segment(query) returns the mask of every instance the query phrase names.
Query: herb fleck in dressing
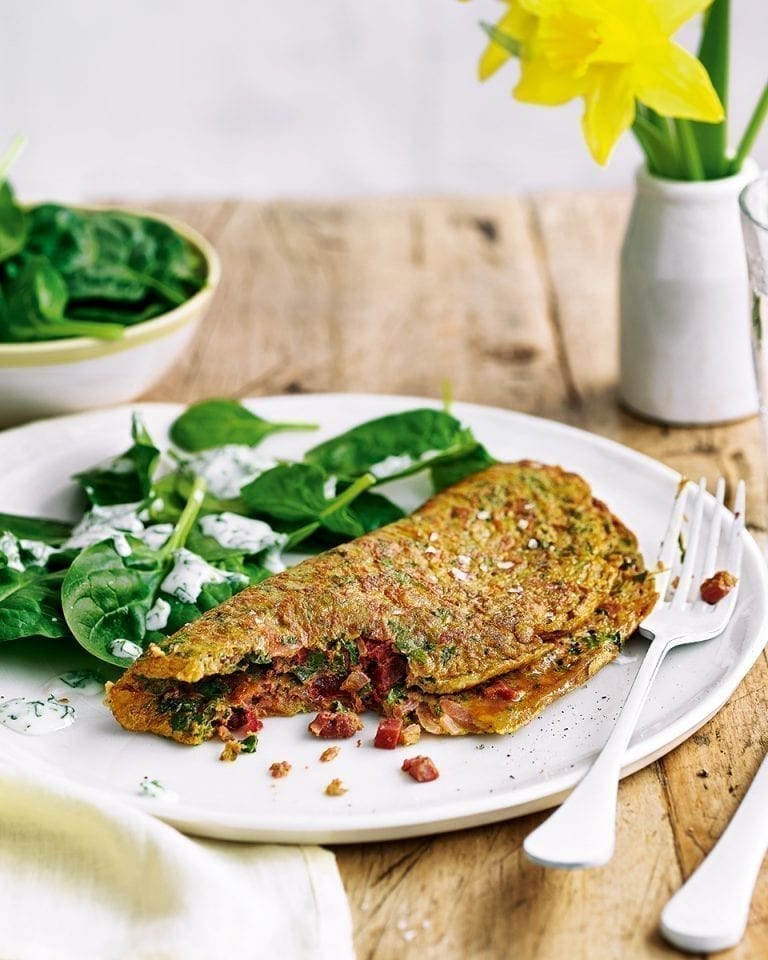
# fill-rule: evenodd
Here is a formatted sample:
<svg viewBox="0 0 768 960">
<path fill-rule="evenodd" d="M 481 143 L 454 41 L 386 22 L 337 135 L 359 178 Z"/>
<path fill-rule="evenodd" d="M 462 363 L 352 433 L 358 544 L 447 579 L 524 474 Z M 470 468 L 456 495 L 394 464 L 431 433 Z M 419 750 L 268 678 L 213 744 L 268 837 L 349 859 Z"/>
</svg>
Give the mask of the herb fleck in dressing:
<svg viewBox="0 0 768 960">
<path fill-rule="evenodd" d="M 185 462 L 186 469 L 205 480 L 207 489 L 212 495 L 222 499 L 231 499 L 239 496 L 241 488 L 266 471 L 277 465 L 277 461 L 246 445 L 230 444 L 201 452 L 196 456 Z"/>
<path fill-rule="evenodd" d="M 219 570 L 208 563 L 199 556 L 186 549 L 174 550 L 174 566 L 161 584 L 161 590 L 183 602 L 190 603 L 196 602 L 204 585 L 211 583 L 248 583 L 247 577 L 241 574 Z"/>
<path fill-rule="evenodd" d="M 104 679 L 102 675 L 95 671 L 85 669 L 62 672 L 47 685 L 51 694 L 57 697 L 66 697 L 74 693 L 86 696 L 95 696 L 104 694 Z"/>
<path fill-rule="evenodd" d="M 286 542 L 287 537 L 276 532 L 264 521 L 248 518 L 229 512 L 205 516 L 200 521 L 200 526 L 204 534 L 216 540 L 222 547 L 243 550 L 250 554 L 256 554 L 268 547 Z"/>
<path fill-rule="evenodd" d="M 179 798 L 178 794 L 174 791 L 170 790 L 157 779 L 151 779 L 145 775 L 140 782 L 138 788 L 138 792 L 140 796 L 152 799 L 161 799 L 167 802 L 177 802 Z"/>
<path fill-rule="evenodd" d="M 46 700 L 31 700 L 23 697 L 12 699 L 0 704 L 0 723 L 15 732 L 27 735 L 41 735 L 58 731 L 71 725 L 76 720 L 76 711 L 72 705 L 64 702 L 52 695 Z"/>
<path fill-rule="evenodd" d="M 111 643 L 109 649 L 110 654 L 116 658 L 128 661 L 134 661 L 140 657 L 143 651 L 140 645 L 134 642 L 124 638 L 115 638 Z"/>
</svg>

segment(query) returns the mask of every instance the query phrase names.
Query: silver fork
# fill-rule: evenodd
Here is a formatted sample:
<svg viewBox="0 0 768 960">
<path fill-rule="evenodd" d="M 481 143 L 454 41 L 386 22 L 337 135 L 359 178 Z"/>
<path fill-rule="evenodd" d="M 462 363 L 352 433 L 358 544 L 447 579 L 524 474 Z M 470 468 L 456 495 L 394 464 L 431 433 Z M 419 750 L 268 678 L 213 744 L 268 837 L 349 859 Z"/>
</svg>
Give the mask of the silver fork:
<svg viewBox="0 0 768 960">
<path fill-rule="evenodd" d="M 720 568 L 738 577 L 740 573 L 744 522 L 745 490 L 743 482 L 738 484 L 733 514 L 724 509 L 725 482 L 721 477 L 717 483 L 715 503 L 705 512 L 706 484 L 703 478 L 697 486 L 685 483 L 678 492 L 660 551 L 657 587 L 660 599 L 642 627 L 651 642 L 615 725 L 600 753 L 581 781 L 558 809 L 524 840 L 524 851 L 531 860 L 543 866 L 566 868 L 579 868 L 604 865 L 614 852 L 617 792 L 623 758 L 652 683 L 666 654 L 674 647 L 710 639 L 722 632 L 733 614 L 739 582 L 727 596 L 712 606 L 700 598 L 698 586 Z M 680 537 L 686 506 L 689 510 L 688 544 L 681 558 Z M 724 560 L 716 566 L 720 554 Z"/>
</svg>

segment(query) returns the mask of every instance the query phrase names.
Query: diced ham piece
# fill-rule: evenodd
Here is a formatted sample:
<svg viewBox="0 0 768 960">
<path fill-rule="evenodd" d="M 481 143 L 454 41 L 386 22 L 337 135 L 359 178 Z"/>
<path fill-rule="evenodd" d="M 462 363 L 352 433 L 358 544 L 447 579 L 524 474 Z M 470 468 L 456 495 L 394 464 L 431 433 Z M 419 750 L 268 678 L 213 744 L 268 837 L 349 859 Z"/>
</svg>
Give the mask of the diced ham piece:
<svg viewBox="0 0 768 960">
<path fill-rule="evenodd" d="M 247 711 L 246 720 L 243 728 L 245 732 L 249 733 L 254 732 L 260 732 L 263 728 L 263 721 L 252 711 Z"/>
<path fill-rule="evenodd" d="M 725 597 L 733 588 L 737 582 L 737 578 L 727 571 L 719 571 L 710 578 L 704 581 L 700 587 L 700 593 L 703 600 L 709 604 L 715 604 Z"/>
<path fill-rule="evenodd" d="M 417 782 L 427 782 L 435 780 L 439 777 L 439 773 L 432 760 L 428 757 L 419 755 L 413 758 L 409 758 L 403 761 L 402 770 L 407 773 Z"/>
<path fill-rule="evenodd" d="M 316 701 L 320 701 L 327 700 L 337 694 L 339 690 L 339 678 L 332 674 L 322 673 L 315 676 L 309 686 L 309 691 L 312 698 Z"/>
<path fill-rule="evenodd" d="M 393 749 L 397 746 L 402 730 L 403 724 L 401 719 L 393 718 L 385 718 L 380 721 L 374 740 L 374 746 L 381 749 Z"/>
<path fill-rule="evenodd" d="M 524 695 L 522 691 L 511 686 L 506 682 L 502 680 L 495 680 L 486 687 L 483 691 L 483 697 L 490 699 L 498 699 L 512 702 L 516 702 L 522 699 Z"/>
<path fill-rule="evenodd" d="M 382 701 L 392 689 L 404 679 L 406 670 L 406 662 L 404 657 L 387 642 L 366 640 L 366 653 L 360 659 L 360 667 L 370 679 L 375 693 Z"/>
<path fill-rule="evenodd" d="M 255 711 L 239 707 L 234 707 L 226 724 L 227 728 L 231 731 L 242 731 L 246 733 L 259 732 L 263 727 L 263 723 L 256 714 Z"/>
<path fill-rule="evenodd" d="M 363 725 L 358 716 L 352 712 L 341 712 L 321 711 L 308 726 L 310 732 L 323 739 L 340 739 L 349 738 L 362 729 Z"/>
</svg>

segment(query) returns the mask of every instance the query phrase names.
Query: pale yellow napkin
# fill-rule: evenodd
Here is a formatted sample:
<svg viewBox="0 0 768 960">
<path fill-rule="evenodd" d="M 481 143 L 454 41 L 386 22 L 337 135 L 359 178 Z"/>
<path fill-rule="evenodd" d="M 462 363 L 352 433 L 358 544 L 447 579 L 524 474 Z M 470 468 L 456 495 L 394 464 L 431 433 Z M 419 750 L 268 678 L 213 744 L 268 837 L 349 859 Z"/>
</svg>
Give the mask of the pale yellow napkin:
<svg viewBox="0 0 768 960">
<path fill-rule="evenodd" d="M 0 757 L 0 957 L 7 960 L 244 960 L 272 958 L 287 960 L 354 960 L 349 909 L 333 854 L 318 847 L 262 845 L 189 838 L 140 810 L 48 774 L 23 770 L 18 764 Z"/>
</svg>

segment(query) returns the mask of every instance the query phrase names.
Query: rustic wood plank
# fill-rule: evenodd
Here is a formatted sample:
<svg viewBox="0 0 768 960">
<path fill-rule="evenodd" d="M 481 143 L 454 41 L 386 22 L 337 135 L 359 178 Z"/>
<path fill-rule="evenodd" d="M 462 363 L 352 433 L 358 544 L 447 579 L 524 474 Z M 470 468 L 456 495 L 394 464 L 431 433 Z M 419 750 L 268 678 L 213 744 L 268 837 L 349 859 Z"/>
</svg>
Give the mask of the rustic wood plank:
<svg viewBox="0 0 768 960">
<path fill-rule="evenodd" d="M 512 199 L 501 201 L 361 201 L 350 205 L 241 204 L 212 216 L 207 204 L 157 204 L 159 210 L 184 218 L 207 233 L 221 255 L 224 275 L 221 288 L 189 356 L 150 395 L 156 398 L 189 400 L 223 391 L 234 396 L 295 390 L 392 392 L 440 396 L 444 381 L 450 381 L 457 397 L 533 410 L 564 393 L 551 331 L 547 326 L 545 293 L 525 203 Z"/>
<path fill-rule="evenodd" d="M 616 261 L 629 201 L 625 195 L 548 195 L 531 201 L 508 198 L 430 198 L 324 203 L 159 203 L 156 208 L 183 218 L 209 235 L 223 259 L 222 287 L 191 351 L 148 397 L 188 401 L 212 394 L 238 396 L 293 391 L 357 390 L 437 396 L 448 378 L 458 399 L 495 404 L 550 416 L 616 439 L 664 461 L 689 476 L 726 474 L 731 484 L 741 475 L 750 483 L 749 519 L 755 529 L 766 530 L 765 479 L 755 422 L 723 428 L 671 429 L 643 423 L 621 411 L 615 403 Z M 763 656 L 724 710 L 698 734 L 667 757 L 621 784 L 617 858 L 602 870 L 573 874 L 537 869 L 521 855 L 520 842 L 542 815 L 440 837 L 336 849 L 352 906 L 359 960 L 420 957 L 618 960 L 677 956 L 657 936 L 658 913 L 669 895 L 717 839 L 750 780 L 768 742 L 757 721 L 765 714 L 768 664 Z M 763 872 L 746 941 L 728 956 L 742 960 L 768 955 L 768 874 Z"/>
</svg>

